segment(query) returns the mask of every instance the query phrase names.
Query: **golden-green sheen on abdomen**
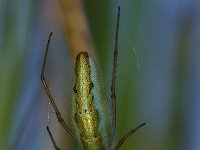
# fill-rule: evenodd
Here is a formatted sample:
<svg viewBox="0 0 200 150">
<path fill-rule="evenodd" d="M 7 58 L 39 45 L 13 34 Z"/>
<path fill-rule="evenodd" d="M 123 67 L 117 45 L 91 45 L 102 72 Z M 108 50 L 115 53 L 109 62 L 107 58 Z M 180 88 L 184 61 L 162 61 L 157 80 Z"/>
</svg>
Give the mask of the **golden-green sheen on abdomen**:
<svg viewBox="0 0 200 150">
<path fill-rule="evenodd" d="M 93 59 L 89 57 L 86 52 L 82 52 L 78 54 L 75 65 L 75 75 L 73 83 L 74 83 L 73 87 L 72 96 L 72 105 L 71 118 L 74 131 L 78 140 L 82 146 L 86 150 L 111 150 L 112 132 L 112 121 L 111 112 L 105 93 L 102 83 L 101 75 Z"/>
</svg>

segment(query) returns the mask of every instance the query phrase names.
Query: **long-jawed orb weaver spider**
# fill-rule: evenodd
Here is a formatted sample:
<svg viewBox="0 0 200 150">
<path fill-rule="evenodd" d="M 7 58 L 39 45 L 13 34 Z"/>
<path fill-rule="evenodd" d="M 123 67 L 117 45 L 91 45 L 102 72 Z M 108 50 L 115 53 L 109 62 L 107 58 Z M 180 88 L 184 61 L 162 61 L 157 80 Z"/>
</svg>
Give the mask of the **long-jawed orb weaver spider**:
<svg viewBox="0 0 200 150">
<path fill-rule="evenodd" d="M 120 11 L 120 7 L 118 7 L 118 12 L 116 30 L 114 56 L 112 75 L 111 95 L 112 105 L 113 106 L 109 106 L 109 102 L 106 97 L 100 73 L 96 64 L 94 60 L 89 56 L 87 52 L 81 52 L 77 55 L 75 64 L 74 77 L 72 92 L 71 119 L 73 129 L 72 131 L 64 121 L 54 101 L 46 82 L 44 73 L 46 64 L 48 50 L 52 34 L 51 32 L 47 43 L 45 55 L 41 75 L 41 80 L 45 90 L 55 111 L 58 121 L 71 136 L 77 139 L 82 149 L 87 150 L 111 150 L 116 128 L 116 92 L 115 92 L 117 59 L 118 55 L 118 39 L 119 27 Z M 143 123 L 131 130 L 121 138 L 113 150 L 118 150 L 122 145 L 127 138 L 140 128 L 146 124 Z M 56 150 L 60 150 L 55 141 L 47 125 L 47 130 L 49 134 L 51 140 Z"/>
</svg>

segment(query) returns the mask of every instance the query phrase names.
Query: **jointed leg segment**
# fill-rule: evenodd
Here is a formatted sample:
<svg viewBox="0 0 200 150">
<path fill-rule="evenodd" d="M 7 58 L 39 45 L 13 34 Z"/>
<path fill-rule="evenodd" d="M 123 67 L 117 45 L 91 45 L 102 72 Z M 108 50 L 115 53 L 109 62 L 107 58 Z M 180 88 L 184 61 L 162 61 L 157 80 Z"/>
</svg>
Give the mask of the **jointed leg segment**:
<svg viewBox="0 0 200 150">
<path fill-rule="evenodd" d="M 129 137 L 139 129 L 145 125 L 147 123 L 143 123 L 141 124 L 135 128 L 131 130 L 120 139 L 118 143 L 113 150 L 118 150 L 122 145 L 128 137 Z"/>
<path fill-rule="evenodd" d="M 58 109 L 55 103 L 48 87 L 45 77 L 45 69 L 47 58 L 48 50 L 50 42 L 51 37 L 52 35 L 52 31 L 49 36 L 49 37 L 46 48 L 45 55 L 44 59 L 43 64 L 41 75 L 41 81 L 45 90 L 47 94 L 54 109 L 55 110 L 58 121 L 63 127 L 67 132 L 68 133 L 73 137 L 74 137 L 74 134 L 69 128 L 64 121 L 64 120 L 61 115 L 61 114 Z"/>
<path fill-rule="evenodd" d="M 61 150 L 57 145 L 50 130 L 48 126 L 46 127 L 51 140 L 53 144 L 55 149 L 57 150 Z"/>
<path fill-rule="evenodd" d="M 116 93 L 115 89 L 116 81 L 116 69 L 117 65 L 118 49 L 118 39 L 119 27 L 120 11 L 120 7 L 118 7 L 117 25 L 116 28 L 115 42 L 114 57 L 113 64 L 112 79 L 111 92 L 112 108 L 113 124 L 112 123 L 114 133 L 113 134 L 114 137 L 116 126 Z"/>
<path fill-rule="evenodd" d="M 118 7 L 118 12 L 116 28 L 115 44 L 114 55 L 113 66 L 112 79 L 111 92 L 112 108 L 113 122 L 112 127 L 113 125 L 113 132 L 114 130 L 113 136 L 114 136 L 116 128 L 116 94 L 115 89 L 116 81 L 115 83 L 116 79 L 116 69 L 117 65 L 118 49 L 118 40 L 119 28 L 120 12 L 120 7 Z M 122 145 L 127 138 L 129 137 L 139 129 L 145 125 L 147 123 L 143 123 L 141 124 L 135 128 L 131 130 L 120 139 L 118 143 L 115 147 L 114 150 L 118 150 Z"/>
</svg>

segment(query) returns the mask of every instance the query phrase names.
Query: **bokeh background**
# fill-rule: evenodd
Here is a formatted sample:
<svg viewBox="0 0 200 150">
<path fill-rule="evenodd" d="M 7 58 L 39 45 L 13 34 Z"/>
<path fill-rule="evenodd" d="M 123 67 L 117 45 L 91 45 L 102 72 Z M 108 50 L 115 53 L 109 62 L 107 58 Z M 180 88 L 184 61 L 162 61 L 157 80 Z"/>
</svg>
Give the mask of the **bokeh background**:
<svg viewBox="0 0 200 150">
<path fill-rule="evenodd" d="M 94 1 L 88 0 L 83 2 L 83 6 L 90 30 L 90 32 L 95 48 L 94 54 L 101 70 L 105 85 L 108 97 L 109 99 L 110 92 L 115 30 L 117 7 L 121 5 L 121 14 L 119 44 L 119 60 L 117 70 L 117 128 L 115 142 L 130 129 L 145 121 L 147 125 L 127 140 L 121 149 L 126 150 L 200 150 L 200 104 L 200 0 L 169 0 L 165 1 L 157 0 L 109 0 Z M 57 122 L 54 112 L 49 103 L 40 81 L 40 74 L 44 52 L 49 33 L 53 31 L 54 33 L 51 41 L 46 73 L 47 81 L 57 104 L 67 123 L 70 124 L 69 118 L 70 104 L 70 87 L 73 74 L 74 59 L 69 51 L 67 42 L 64 34 L 60 7 L 57 0 L 0 0 L 0 149 L 9 150 L 45 150 L 54 149 L 46 130 L 46 125 L 49 125 L 56 140 L 59 147 L 66 150 L 71 149 L 78 149 L 77 143 L 67 134 Z"/>
</svg>

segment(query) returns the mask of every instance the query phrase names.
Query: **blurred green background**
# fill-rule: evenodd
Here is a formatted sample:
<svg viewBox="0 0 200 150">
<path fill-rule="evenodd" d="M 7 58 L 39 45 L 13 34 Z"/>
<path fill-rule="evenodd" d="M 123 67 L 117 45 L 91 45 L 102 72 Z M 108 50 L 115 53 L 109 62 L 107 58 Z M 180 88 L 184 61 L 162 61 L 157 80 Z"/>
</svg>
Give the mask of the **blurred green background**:
<svg viewBox="0 0 200 150">
<path fill-rule="evenodd" d="M 94 1 L 88 0 L 83 2 L 95 46 L 99 66 L 102 72 L 107 92 L 107 97 L 110 98 L 110 91 L 116 20 L 117 7 L 121 5 L 121 15 L 119 41 L 119 60 L 117 70 L 117 128 L 115 142 L 130 129 L 145 121 L 148 124 L 125 142 L 121 149 L 126 150 L 200 150 L 200 93 L 200 0 L 170 0 L 166 1 L 156 0 L 149 1 L 145 0 L 108 0 Z M 54 149 L 46 130 L 46 125 L 49 125 L 59 146 L 63 149 L 78 149 L 77 144 L 64 130 L 57 122 L 55 115 L 52 109 L 48 104 L 48 99 L 40 82 L 40 74 L 44 52 L 49 33 L 53 30 L 54 34 L 51 42 L 46 74 L 48 83 L 54 96 L 56 102 L 67 123 L 70 124 L 69 120 L 70 98 L 70 87 L 72 76 L 74 61 L 70 56 L 67 48 L 61 23 L 60 12 L 57 1 L 41 0 L 20 0 L 16 1 L 10 0 L 0 0 L 0 149 L 9 150 L 44 150 Z M 50 119 L 48 119 L 48 112 L 50 112 Z"/>
</svg>

